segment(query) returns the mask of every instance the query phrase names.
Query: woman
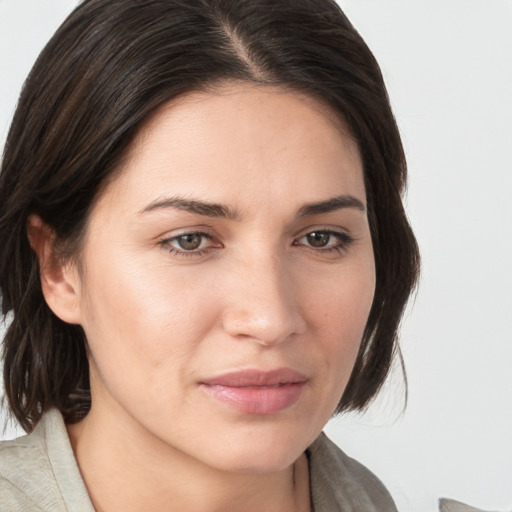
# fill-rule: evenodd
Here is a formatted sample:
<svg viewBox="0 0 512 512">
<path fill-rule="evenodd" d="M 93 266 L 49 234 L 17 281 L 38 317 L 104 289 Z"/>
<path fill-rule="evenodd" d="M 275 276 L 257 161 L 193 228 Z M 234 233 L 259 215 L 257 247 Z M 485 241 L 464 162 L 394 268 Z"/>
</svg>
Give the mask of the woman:
<svg viewBox="0 0 512 512">
<path fill-rule="evenodd" d="M 25 84 L 7 141 L 0 177 L 0 280 L 3 314 L 13 314 L 4 347 L 4 381 L 10 411 L 30 435 L 1 445 L 0 494 L 7 510 L 224 510 L 306 511 L 361 510 L 395 510 L 391 497 L 375 476 L 336 447 L 320 432 L 333 413 L 364 409 L 380 389 L 397 350 L 396 333 L 401 314 L 418 275 L 418 251 L 401 203 L 406 171 L 402 147 L 377 62 L 336 4 L 329 0 L 85 0 L 67 19 L 43 51 Z"/>
</svg>

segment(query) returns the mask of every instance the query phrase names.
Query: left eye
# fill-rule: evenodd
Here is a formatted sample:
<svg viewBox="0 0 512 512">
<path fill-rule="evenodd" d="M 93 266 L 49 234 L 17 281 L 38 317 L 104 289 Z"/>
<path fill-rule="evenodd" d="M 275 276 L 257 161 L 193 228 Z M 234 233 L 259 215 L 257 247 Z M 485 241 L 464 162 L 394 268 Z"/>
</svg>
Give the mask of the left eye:
<svg viewBox="0 0 512 512">
<path fill-rule="evenodd" d="M 296 240 L 296 245 L 303 245 L 318 249 L 328 250 L 331 249 L 344 249 L 352 240 L 348 234 L 333 231 L 323 230 L 316 230 L 308 233 Z"/>
</svg>

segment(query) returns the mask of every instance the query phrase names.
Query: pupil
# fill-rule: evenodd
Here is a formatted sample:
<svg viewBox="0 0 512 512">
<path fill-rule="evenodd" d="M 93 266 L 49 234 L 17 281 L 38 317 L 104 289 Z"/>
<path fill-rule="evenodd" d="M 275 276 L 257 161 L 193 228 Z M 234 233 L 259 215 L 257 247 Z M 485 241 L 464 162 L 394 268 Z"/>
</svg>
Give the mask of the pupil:
<svg viewBox="0 0 512 512">
<path fill-rule="evenodd" d="M 200 247 L 201 243 L 201 235 L 197 234 L 188 234 L 179 237 L 178 243 L 181 248 L 185 250 L 194 250 Z"/>
<path fill-rule="evenodd" d="M 309 234 L 308 233 L 307 238 L 308 242 L 311 246 L 316 247 L 323 247 L 327 245 L 329 241 L 330 236 L 328 233 L 320 232 L 313 232 Z"/>
</svg>

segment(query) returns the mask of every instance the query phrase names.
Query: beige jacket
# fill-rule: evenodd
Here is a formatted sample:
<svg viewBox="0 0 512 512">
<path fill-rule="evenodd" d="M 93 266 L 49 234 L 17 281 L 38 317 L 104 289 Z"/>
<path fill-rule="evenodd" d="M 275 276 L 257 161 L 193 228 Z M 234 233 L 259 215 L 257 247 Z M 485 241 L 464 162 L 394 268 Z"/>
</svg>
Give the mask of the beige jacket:
<svg viewBox="0 0 512 512">
<path fill-rule="evenodd" d="M 53 410 L 46 414 L 31 434 L 12 441 L 0 442 L 0 512 L 95 512 L 76 463 L 62 417 L 58 411 Z M 380 481 L 366 468 L 346 455 L 322 433 L 307 451 L 309 463 L 312 501 L 315 512 L 397 512 L 391 497 Z"/>
</svg>

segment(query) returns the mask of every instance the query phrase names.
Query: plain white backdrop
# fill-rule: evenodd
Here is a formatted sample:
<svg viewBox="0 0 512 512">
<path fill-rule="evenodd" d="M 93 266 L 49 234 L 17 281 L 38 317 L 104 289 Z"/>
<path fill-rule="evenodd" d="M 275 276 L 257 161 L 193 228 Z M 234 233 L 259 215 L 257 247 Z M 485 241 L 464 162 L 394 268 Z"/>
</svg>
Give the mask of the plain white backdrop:
<svg viewBox="0 0 512 512">
<path fill-rule="evenodd" d="M 327 427 L 328 434 L 348 453 L 371 468 L 387 485 L 402 512 L 425 512 L 437 510 L 437 498 L 446 495 L 488 510 L 512 509 L 512 40 L 512 0 L 338 0 L 350 19 L 365 39 L 381 64 L 408 156 L 410 180 L 406 206 L 423 254 L 423 270 L 420 290 L 403 324 L 401 342 L 409 380 L 409 403 L 402 414 L 403 386 L 398 372 L 366 414 L 335 418 Z M 0 144 L 2 148 L 22 83 L 41 49 L 67 14 L 76 4 L 76 0 L 0 0 Z M 15 437 L 20 431 L 10 426 L 1 438 Z"/>
</svg>

